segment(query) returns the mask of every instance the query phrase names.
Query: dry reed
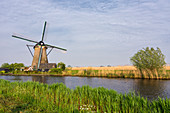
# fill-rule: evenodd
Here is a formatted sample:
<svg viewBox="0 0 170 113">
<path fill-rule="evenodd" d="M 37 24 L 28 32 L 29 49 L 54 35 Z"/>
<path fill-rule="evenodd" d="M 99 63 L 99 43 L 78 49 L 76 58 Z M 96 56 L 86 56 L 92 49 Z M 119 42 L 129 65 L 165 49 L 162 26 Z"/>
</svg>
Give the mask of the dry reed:
<svg viewBox="0 0 170 113">
<path fill-rule="evenodd" d="M 162 79 L 169 79 L 170 77 L 170 71 L 167 70 L 170 70 L 170 66 L 165 66 L 161 72 L 162 73 L 156 73 L 156 75 L 152 75 L 151 73 L 144 70 L 142 71 L 143 75 L 141 73 L 136 67 L 132 66 L 116 66 L 114 67 L 75 67 L 69 68 L 67 72 L 63 73 L 66 74 L 71 75 L 88 76 L 94 76 L 98 77 L 96 76 L 105 77 L 112 77 L 129 78 L 145 78 Z"/>
</svg>

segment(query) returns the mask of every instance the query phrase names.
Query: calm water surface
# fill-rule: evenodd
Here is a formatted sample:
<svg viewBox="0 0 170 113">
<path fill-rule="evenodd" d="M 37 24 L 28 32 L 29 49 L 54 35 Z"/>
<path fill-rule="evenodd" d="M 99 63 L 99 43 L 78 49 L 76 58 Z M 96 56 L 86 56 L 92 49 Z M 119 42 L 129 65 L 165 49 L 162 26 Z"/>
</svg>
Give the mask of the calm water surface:
<svg viewBox="0 0 170 113">
<path fill-rule="evenodd" d="M 31 81 L 37 81 L 43 83 L 51 84 L 56 83 L 63 83 L 68 87 L 73 89 L 77 87 L 75 86 L 79 86 L 88 85 L 94 88 L 95 87 L 102 87 L 110 89 L 113 89 L 120 93 L 123 93 L 131 91 L 139 92 L 141 96 L 147 97 L 150 100 L 155 99 L 159 96 L 163 98 L 167 98 L 166 97 L 170 98 L 170 80 L 150 80 L 144 79 L 146 80 L 140 79 L 132 79 L 114 78 L 105 78 L 87 77 L 58 77 L 36 76 L 0 76 L 0 79 L 3 79 L 8 80 L 12 82 L 17 81 L 24 81 L 22 82 Z"/>
</svg>

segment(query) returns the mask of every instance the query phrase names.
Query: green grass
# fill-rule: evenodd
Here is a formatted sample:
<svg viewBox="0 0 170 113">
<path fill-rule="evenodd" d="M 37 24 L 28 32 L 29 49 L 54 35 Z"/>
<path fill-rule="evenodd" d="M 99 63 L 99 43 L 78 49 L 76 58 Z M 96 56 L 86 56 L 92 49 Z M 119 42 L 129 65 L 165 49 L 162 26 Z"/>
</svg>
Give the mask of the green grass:
<svg viewBox="0 0 170 113">
<path fill-rule="evenodd" d="M 153 112 L 155 113 L 157 112 L 166 113 L 170 112 L 170 99 L 164 99 L 158 98 L 157 100 L 149 101 L 146 99 L 140 96 L 135 95 L 135 93 L 120 94 L 118 93 L 114 90 L 109 90 L 105 88 L 101 87 L 97 88 L 93 88 L 88 86 L 77 87 L 75 90 L 67 88 L 64 84 L 55 84 L 49 85 L 36 82 L 11 82 L 4 80 L 0 79 L 0 112 L 3 113 L 14 113 L 12 112 L 21 113 L 40 113 L 38 112 L 47 113 L 69 113 L 90 112 L 105 113 L 103 112 L 112 113 L 149 113 Z"/>
<path fill-rule="evenodd" d="M 71 70 L 72 75 L 77 74 L 79 71 L 80 70 Z"/>
</svg>

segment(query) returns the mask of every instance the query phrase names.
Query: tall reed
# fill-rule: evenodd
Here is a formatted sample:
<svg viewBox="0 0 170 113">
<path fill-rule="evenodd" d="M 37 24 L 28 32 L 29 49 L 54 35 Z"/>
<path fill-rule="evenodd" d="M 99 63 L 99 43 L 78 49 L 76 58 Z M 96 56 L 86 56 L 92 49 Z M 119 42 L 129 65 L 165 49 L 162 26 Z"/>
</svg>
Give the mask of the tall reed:
<svg viewBox="0 0 170 113">
<path fill-rule="evenodd" d="M 109 90 L 105 88 L 101 87 L 97 88 L 93 88 L 89 86 L 76 87 L 74 90 L 72 89 L 67 88 L 64 84 L 55 84 L 49 85 L 36 82 L 11 82 L 4 80 L 0 79 L 0 111 L 1 113 L 12 112 L 18 112 L 22 113 L 31 112 L 40 112 L 49 113 L 58 112 L 56 113 L 74 112 L 78 113 L 79 112 L 100 112 L 102 113 L 107 112 L 111 113 L 116 112 L 131 112 L 129 113 L 143 112 L 148 113 L 153 111 L 154 112 L 160 112 L 167 113 L 169 112 L 170 104 L 170 99 L 166 98 L 167 99 L 158 98 L 157 100 L 149 101 L 145 98 L 136 95 L 132 92 L 123 94 L 119 93 L 118 93 L 114 90 Z"/>
<path fill-rule="evenodd" d="M 150 72 L 146 70 L 144 70 L 140 71 L 133 66 L 117 66 L 115 67 L 74 67 L 68 70 L 63 74 L 67 75 L 69 75 L 71 74 L 67 73 L 67 72 L 71 72 L 72 73 L 71 75 L 75 75 L 82 76 L 89 76 L 104 77 L 108 77 L 112 78 L 116 77 L 125 78 L 143 78 L 160 79 L 170 79 L 170 67 L 166 66 L 165 68 L 164 66 L 164 69 L 159 71 L 159 73 L 157 73 L 154 75 Z"/>
</svg>

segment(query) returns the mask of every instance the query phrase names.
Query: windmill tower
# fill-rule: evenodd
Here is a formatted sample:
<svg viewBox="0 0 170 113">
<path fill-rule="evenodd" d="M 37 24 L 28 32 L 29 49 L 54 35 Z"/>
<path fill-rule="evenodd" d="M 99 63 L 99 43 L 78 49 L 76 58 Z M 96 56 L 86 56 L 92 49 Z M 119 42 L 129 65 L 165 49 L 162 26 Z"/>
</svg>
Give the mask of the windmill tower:
<svg viewBox="0 0 170 113">
<path fill-rule="evenodd" d="M 42 36 L 41 41 L 37 42 L 39 41 L 35 41 L 24 38 L 14 35 L 12 35 L 12 37 L 27 41 L 31 42 L 36 43 L 33 47 L 34 49 L 34 56 L 32 53 L 29 47 L 29 46 L 33 46 L 32 45 L 27 45 L 27 48 L 28 46 L 30 52 L 33 57 L 32 63 L 31 67 L 38 70 L 38 68 L 39 70 L 41 65 L 45 65 L 47 69 L 48 68 L 52 68 L 48 65 L 52 64 L 47 62 L 49 61 L 48 60 L 47 56 L 49 55 L 53 48 L 65 51 L 67 51 L 66 49 L 62 48 L 47 44 L 44 43 L 44 38 L 46 27 L 47 22 L 45 21 L 43 32 Z M 51 48 L 51 49 L 47 55 L 47 51 L 45 51 L 49 48 Z"/>
</svg>

